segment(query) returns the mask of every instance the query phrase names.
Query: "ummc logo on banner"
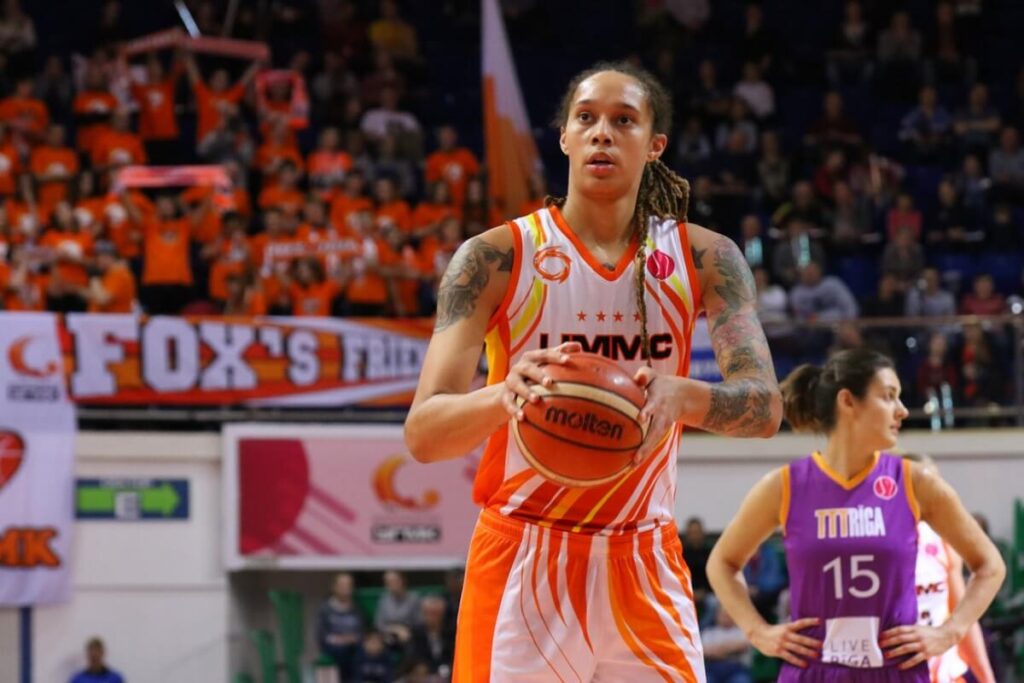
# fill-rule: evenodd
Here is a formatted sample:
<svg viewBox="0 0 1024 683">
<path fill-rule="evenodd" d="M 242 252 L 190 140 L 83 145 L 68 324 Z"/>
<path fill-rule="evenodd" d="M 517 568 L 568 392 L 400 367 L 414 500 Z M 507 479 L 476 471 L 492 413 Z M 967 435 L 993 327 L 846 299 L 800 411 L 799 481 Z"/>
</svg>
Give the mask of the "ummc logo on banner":
<svg viewBox="0 0 1024 683">
<path fill-rule="evenodd" d="M 373 401 L 379 404 L 408 405 L 415 387 L 431 330 L 430 320 L 389 321 L 286 318 L 251 319 L 138 317 L 130 315 L 71 315 L 66 316 L 67 342 L 65 363 L 74 400 L 89 404 L 212 404 L 246 402 L 250 404 L 307 406 L 352 404 Z"/>
</svg>

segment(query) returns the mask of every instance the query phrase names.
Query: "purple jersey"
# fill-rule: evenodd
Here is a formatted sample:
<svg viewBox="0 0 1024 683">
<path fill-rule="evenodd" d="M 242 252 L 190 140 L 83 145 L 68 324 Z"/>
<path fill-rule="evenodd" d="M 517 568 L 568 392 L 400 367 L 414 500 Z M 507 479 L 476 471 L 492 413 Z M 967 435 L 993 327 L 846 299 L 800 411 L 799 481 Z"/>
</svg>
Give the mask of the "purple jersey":
<svg viewBox="0 0 1024 683">
<path fill-rule="evenodd" d="M 822 624 L 803 633 L 823 641 L 822 660 L 810 662 L 807 671 L 786 664 L 778 681 L 928 681 L 926 665 L 902 673 L 893 668 L 904 659 L 886 660 L 878 644 L 880 633 L 892 627 L 917 623 L 915 583 L 918 509 L 909 481 L 909 464 L 898 457 L 881 453 L 871 467 L 848 481 L 829 469 L 819 453 L 791 463 L 784 471 L 785 494 L 781 512 L 790 582 L 792 619 L 817 617 Z"/>
</svg>

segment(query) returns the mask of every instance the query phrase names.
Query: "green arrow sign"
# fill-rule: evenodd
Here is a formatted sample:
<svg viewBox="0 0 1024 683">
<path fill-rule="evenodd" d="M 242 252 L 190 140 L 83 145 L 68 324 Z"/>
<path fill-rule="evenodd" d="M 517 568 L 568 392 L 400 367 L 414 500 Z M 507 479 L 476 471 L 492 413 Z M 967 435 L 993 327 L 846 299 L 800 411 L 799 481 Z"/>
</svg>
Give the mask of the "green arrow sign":
<svg viewBox="0 0 1024 683">
<path fill-rule="evenodd" d="M 76 518 L 83 519 L 145 520 L 173 519 L 187 519 L 189 515 L 189 481 L 184 479 L 77 479 L 76 484 Z"/>
</svg>

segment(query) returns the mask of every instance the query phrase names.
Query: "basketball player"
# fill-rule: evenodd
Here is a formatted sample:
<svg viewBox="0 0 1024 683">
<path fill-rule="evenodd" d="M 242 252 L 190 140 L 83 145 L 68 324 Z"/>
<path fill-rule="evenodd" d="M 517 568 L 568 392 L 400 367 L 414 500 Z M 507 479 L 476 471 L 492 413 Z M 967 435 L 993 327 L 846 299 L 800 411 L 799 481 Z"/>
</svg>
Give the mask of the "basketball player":
<svg viewBox="0 0 1024 683">
<path fill-rule="evenodd" d="M 918 540 L 916 574 L 916 587 L 919 624 L 931 626 L 943 624 L 964 595 L 963 560 L 925 521 L 918 523 Z M 968 629 L 966 637 L 958 644 L 928 662 L 931 683 L 995 683 L 995 677 L 988 656 L 980 625 L 976 622 Z M 903 453 L 903 458 L 920 463 L 924 467 L 937 473 L 937 466 L 929 456 L 915 453 Z"/>
<path fill-rule="evenodd" d="M 885 683 L 929 682 L 927 659 L 941 654 L 959 642 L 990 604 L 1006 572 L 998 551 L 961 504 L 955 492 L 933 472 L 883 451 L 895 446 L 901 421 L 909 414 L 899 398 L 901 385 L 889 358 L 868 349 L 855 349 L 836 354 L 821 368 L 806 365 L 796 368 L 782 385 L 786 418 L 796 430 L 823 433 L 829 438 L 825 449 L 768 474 L 753 488 L 711 553 L 707 574 L 719 600 L 761 653 L 785 660 L 778 681 Z M 961 600 L 944 623 L 934 626 L 917 625 L 915 578 L 919 520 L 926 521 L 963 556 L 974 571 Z M 741 571 L 754 550 L 781 525 L 791 580 L 791 623 L 771 626 L 760 616 L 752 604 Z"/>
<path fill-rule="evenodd" d="M 540 210 L 470 239 L 456 252 L 440 285 L 437 319 L 405 430 L 407 445 L 418 460 L 429 462 L 462 456 L 489 437 L 475 480 L 474 499 L 483 508 L 470 548 L 458 624 L 454 677 L 458 683 L 488 681 L 705 681 L 689 577 L 673 523 L 677 452 L 683 424 L 732 436 L 769 437 L 779 429 L 782 405 L 767 344 L 754 309 L 756 296 L 752 275 L 733 241 L 685 221 L 689 185 L 660 162 L 672 120 L 668 95 L 652 76 L 627 64 L 602 64 L 579 75 L 569 85 L 558 114 L 561 149 L 569 158 L 568 195 Z M 580 349 L 599 350 L 634 373 L 647 392 L 641 416 L 650 426 L 632 469 L 619 480 L 589 488 L 569 488 L 550 483 L 529 467 L 510 434 L 510 418 L 520 418 L 517 397 L 537 402 L 530 385 L 550 385 L 544 365 L 562 363 Z M 692 327 L 704 309 L 724 383 L 713 385 L 687 378 Z M 485 343 L 489 370 L 488 386 L 468 391 Z"/>
</svg>

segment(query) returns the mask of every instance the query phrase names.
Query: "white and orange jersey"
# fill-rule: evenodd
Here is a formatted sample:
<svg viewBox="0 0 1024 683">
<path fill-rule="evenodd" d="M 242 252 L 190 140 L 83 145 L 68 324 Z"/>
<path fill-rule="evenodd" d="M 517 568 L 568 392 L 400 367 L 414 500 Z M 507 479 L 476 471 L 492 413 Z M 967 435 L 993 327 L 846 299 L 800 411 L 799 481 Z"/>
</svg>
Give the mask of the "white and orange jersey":
<svg viewBox="0 0 1024 683">
<path fill-rule="evenodd" d="M 919 624 L 938 627 L 948 620 L 953 607 L 949 581 L 952 568 L 951 551 L 941 537 L 927 523 L 919 522 L 918 527 L 918 550 L 916 566 L 916 586 Z M 934 683 L 951 683 L 960 679 L 968 670 L 968 666 L 960 656 L 958 647 L 954 646 L 942 655 L 929 660 L 930 679 Z"/>
<path fill-rule="evenodd" d="M 550 207 L 508 223 L 514 238 L 514 263 L 506 296 L 489 323 L 486 341 L 490 385 L 504 380 L 510 367 L 527 351 L 578 340 L 586 350 L 614 359 L 631 373 L 642 367 L 640 315 L 636 306 L 635 259 L 638 246 L 635 241 L 612 270 L 597 262 L 572 231 L 556 208 Z M 479 505 L 509 517 L 562 530 L 605 535 L 647 530 L 663 524 L 673 524 L 677 451 L 682 429 L 676 424 L 649 459 L 622 478 L 591 488 L 569 488 L 549 482 L 527 464 L 507 426 L 494 434 L 488 442 L 474 483 L 474 499 Z M 685 376 L 688 372 L 692 331 L 700 303 L 700 292 L 685 225 L 673 220 L 651 219 L 646 247 L 646 303 L 652 365 L 658 373 Z"/>
</svg>

